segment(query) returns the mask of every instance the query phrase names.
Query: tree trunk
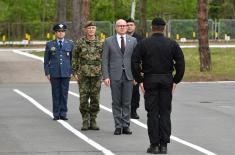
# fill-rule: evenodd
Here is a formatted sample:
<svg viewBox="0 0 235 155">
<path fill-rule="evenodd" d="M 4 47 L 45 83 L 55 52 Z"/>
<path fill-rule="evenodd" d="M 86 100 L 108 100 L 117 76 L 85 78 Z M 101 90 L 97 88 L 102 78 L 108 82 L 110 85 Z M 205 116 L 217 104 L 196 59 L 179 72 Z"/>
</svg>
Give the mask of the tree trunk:
<svg viewBox="0 0 235 155">
<path fill-rule="evenodd" d="M 89 16 L 90 8 L 90 1 L 88 0 L 73 0 L 73 6 L 72 4 L 73 9 L 72 14 L 72 28 L 73 34 L 72 36 L 73 40 L 76 40 L 82 37 L 83 35 L 83 27 L 87 20 Z"/>
<path fill-rule="evenodd" d="M 209 46 L 208 35 L 208 1 L 206 0 L 198 0 L 198 25 L 199 43 L 199 47 L 200 65 L 200 71 L 202 72 L 211 71 L 211 58 Z"/>
<path fill-rule="evenodd" d="M 118 4 L 117 0 L 112 0 L 112 4 L 113 14 L 113 20 L 117 20 L 117 8 L 118 10 L 117 6 L 117 2 Z"/>
<path fill-rule="evenodd" d="M 66 21 L 66 0 L 58 0 L 57 3 L 57 20 L 56 21 L 60 23 L 65 23 Z"/>
<path fill-rule="evenodd" d="M 141 35 L 144 37 L 146 37 L 147 27 L 147 23 L 146 19 L 147 9 L 146 11 L 147 7 L 146 9 L 147 1 L 148 0 L 140 0 L 140 27 Z"/>
<path fill-rule="evenodd" d="M 82 18 L 83 24 L 83 25 L 88 21 L 90 14 L 90 0 L 83 0 L 83 5 L 82 9 L 83 15 L 82 13 L 83 20 Z"/>
<path fill-rule="evenodd" d="M 136 4 L 135 0 L 132 0 L 131 3 L 131 18 L 134 19 L 135 19 L 135 10 Z"/>
</svg>

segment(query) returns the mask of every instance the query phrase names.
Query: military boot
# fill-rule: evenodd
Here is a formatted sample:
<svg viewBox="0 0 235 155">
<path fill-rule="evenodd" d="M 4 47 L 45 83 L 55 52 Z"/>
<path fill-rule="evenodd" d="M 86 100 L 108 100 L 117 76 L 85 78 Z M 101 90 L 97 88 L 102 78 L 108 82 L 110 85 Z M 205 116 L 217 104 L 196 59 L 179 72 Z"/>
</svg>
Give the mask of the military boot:
<svg viewBox="0 0 235 155">
<path fill-rule="evenodd" d="M 86 131 L 84 130 L 88 130 L 89 126 L 89 122 L 90 121 L 86 120 L 84 121 L 83 122 L 83 127 L 82 125 L 81 130 Z"/>
<path fill-rule="evenodd" d="M 81 130 L 86 131 L 84 130 L 88 130 L 89 126 L 89 115 L 85 115 L 82 117 L 83 121 L 82 125 Z"/>
<path fill-rule="evenodd" d="M 91 119 L 90 121 L 90 125 L 89 129 L 92 130 L 99 130 L 99 127 L 98 127 L 95 119 Z"/>
</svg>

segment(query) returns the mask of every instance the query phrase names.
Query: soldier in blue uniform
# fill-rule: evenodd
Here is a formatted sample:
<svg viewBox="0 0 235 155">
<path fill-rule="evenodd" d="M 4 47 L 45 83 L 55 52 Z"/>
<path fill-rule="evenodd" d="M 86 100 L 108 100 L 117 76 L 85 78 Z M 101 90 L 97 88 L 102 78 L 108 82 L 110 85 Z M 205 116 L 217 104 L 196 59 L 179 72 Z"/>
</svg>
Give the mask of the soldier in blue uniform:
<svg viewBox="0 0 235 155">
<path fill-rule="evenodd" d="M 45 74 L 49 81 L 50 81 L 52 90 L 53 106 L 53 116 L 54 116 L 53 120 L 57 120 L 61 119 L 64 120 L 68 120 L 67 115 L 67 101 L 68 97 L 69 83 L 72 72 L 72 66 L 71 62 L 72 58 L 72 53 L 74 46 L 72 42 L 73 41 L 67 40 L 64 38 L 66 29 L 67 31 L 67 26 L 64 24 L 57 24 L 52 28 L 55 32 L 56 39 L 51 41 L 47 42 L 45 50 L 44 61 L 44 68 Z"/>
</svg>

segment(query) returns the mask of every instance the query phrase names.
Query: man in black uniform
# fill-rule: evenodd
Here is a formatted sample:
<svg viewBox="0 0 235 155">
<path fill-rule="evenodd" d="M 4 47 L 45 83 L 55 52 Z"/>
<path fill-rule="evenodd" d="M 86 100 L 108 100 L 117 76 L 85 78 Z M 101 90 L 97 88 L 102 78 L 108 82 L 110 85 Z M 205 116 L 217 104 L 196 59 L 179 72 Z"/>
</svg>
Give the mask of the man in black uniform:
<svg viewBox="0 0 235 155">
<path fill-rule="evenodd" d="M 139 90 L 139 85 L 135 80 L 132 93 L 131 108 L 131 118 L 134 119 L 139 119 L 139 117 L 136 110 L 138 109 L 136 108 L 139 108 L 140 95 Z M 137 42 L 140 42 L 143 38 L 143 37 L 135 32 L 136 28 L 135 21 L 131 18 L 130 18 L 126 20 L 127 24 L 127 34 L 133 36 L 131 37 L 135 37 L 137 40 Z"/>
<path fill-rule="evenodd" d="M 159 154 L 157 153 L 167 154 L 167 145 L 170 141 L 171 129 L 171 118 L 170 120 L 172 95 L 177 83 L 181 81 L 183 77 L 185 69 L 185 65 L 184 56 L 182 51 L 178 44 L 174 41 L 168 38 L 164 37 L 163 32 L 166 24 L 164 20 L 160 18 L 154 18 L 152 22 L 152 36 L 140 42 L 136 47 L 133 53 L 132 58 L 132 70 L 134 78 L 140 85 L 141 90 L 145 92 L 144 96 L 145 100 L 145 108 L 147 112 L 147 117 L 148 133 L 150 141 L 150 146 L 147 150 L 148 153 Z M 144 73 L 144 77 L 141 76 L 141 71 Z M 140 67 L 140 63 L 142 63 L 142 71 Z M 174 68 L 176 72 L 173 76 L 173 73 Z"/>
</svg>

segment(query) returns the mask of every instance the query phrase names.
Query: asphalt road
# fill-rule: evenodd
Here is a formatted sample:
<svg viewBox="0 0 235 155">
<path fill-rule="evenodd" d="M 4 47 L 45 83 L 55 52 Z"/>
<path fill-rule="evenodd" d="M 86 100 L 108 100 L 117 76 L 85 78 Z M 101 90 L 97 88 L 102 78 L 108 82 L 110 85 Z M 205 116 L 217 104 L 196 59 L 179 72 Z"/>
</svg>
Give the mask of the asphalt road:
<svg viewBox="0 0 235 155">
<path fill-rule="evenodd" d="M 68 115 L 69 119 L 67 123 L 63 121 L 53 121 L 51 115 L 51 88 L 49 83 L 43 75 L 42 64 L 40 61 L 11 52 L 11 50 L 0 51 L 0 137 L 0 155 L 85 155 L 113 154 L 120 155 L 144 155 L 149 144 L 146 126 L 146 113 L 144 109 L 143 98 L 142 96 L 139 111 L 140 119 L 131 123 L 132 135 L 125 135 L 117 136 L 113 135 L 114 127 L 114 123 L 111 111 L 111 103 L 110 88 L 102 86 L 100 103 L 101 105 L 101 110 L 98 116 L 98 123 L 101 130 L 97 131 L 81 131 L 81 116 L 79 112 L 79 108 L 78 87 L 76 83 L 70 83 L 70 92 L 68 106 L 69 110 Z M 234 142 L 235 136 L 235 125 L 234 121 L 235 117 L 235 103 L 234 99 L 235 89 L 235 83 L 183 83 L 179 84 L 173 98 L 172 125 L 172 137 L 171 142 L 168 146 L 168 155 L 201 155 L 205 154 L 212 155 L 216 154 L 221 155 L 231 155 L 235 154 L 235 146 Z"/>
</svg>

